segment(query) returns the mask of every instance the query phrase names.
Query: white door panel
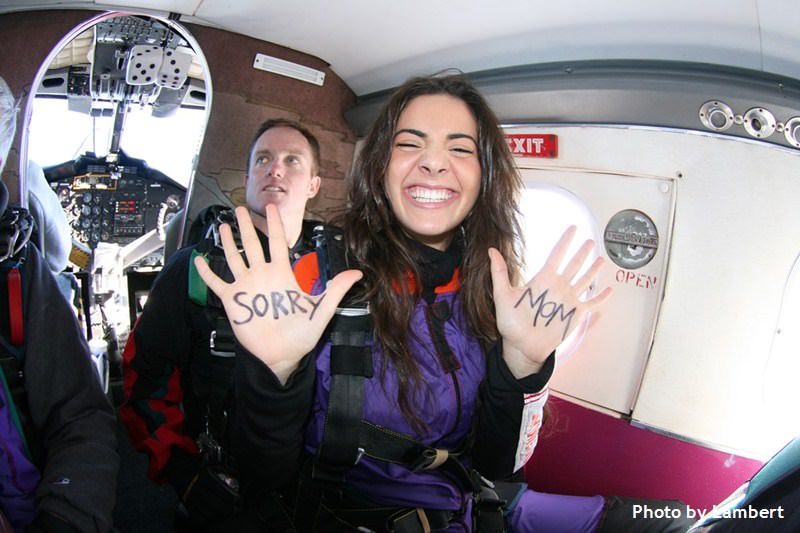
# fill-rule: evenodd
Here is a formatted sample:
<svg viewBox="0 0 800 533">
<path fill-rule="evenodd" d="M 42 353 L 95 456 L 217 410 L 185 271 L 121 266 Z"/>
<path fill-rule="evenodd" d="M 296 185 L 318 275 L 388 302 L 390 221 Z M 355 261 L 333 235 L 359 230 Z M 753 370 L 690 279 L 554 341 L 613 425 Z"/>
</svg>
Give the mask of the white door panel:
<svg viewBox="0 0 800 533">
<path fill-rule="evenodd" d="M 559 366 L 551 384 L 555 390 L 598 406 L 629 415 L 635 423 L 718 449 L 766 459 L 785 443 L 786 436 L 800 431 L 794 382 L 781 377 L 796 374 L 800 322 L 789 312 L 800 292 L 787 289 L 795 283 L 790 276 L 800 252 L 800 151 L 718 135 L 653 128 L 589 125 L 577 126 L 555 125 L 506 129 L 510 132 L 557 136 L 558 157 L 550 159 L 522 158 L 517 160 L 526 183 L 559 186 L 582 200 L 600 232 L 618 209 L 637 209 L 648 214 L 658 228 L 659 246 L 651 262 L 636 270 L 622 269 L 609 262 L 597 284 L 615 288 L 615 293 L 597 315 L 576 352 Z M 538 228 L 553 226 L 553 218 L 542 215 L 543 206 L 525 209 L 531 229 L 526 230 L 528 245 L 536 244 Z"/>
<path fill-rule="evenodd" d="M 549 252 L 559 235 L 568 224 L 577 223 L 585 228 L 581 233 L 597 240 L 599 253 L 609 259 L 596 283 L 598 287 L 613 286 L 615 294 L 591 320 L 581 343 L 565 357 L 559 355 L 559 365 L 551 384 L 554 390 L 626 415 L 631 412 L 640 383 L 664 286 L 664 269 L 669 240 L 674 196 L 673 180 L 569 170 L 520 168 L 527 191 L 523 203 L 524 224 L 529 254 L 537 258 Z M 608 222 L 615 214 L 627 210 L 638 210 L 651 219 L 658 231 L 658 244 L 652 259 L 640 268 L 622 268 L 610 260 L 603 242 L 604 231 Z M 585 205 L 585 215 L 575 208 L 572 214 L 554 202 L 552 187 L 564 189 L 578 202 Z M 589 217 L 592 228 L 588 229 L 580 220 Z M 533 273 L 538 266 L 527 269 Z"/>
</svg>

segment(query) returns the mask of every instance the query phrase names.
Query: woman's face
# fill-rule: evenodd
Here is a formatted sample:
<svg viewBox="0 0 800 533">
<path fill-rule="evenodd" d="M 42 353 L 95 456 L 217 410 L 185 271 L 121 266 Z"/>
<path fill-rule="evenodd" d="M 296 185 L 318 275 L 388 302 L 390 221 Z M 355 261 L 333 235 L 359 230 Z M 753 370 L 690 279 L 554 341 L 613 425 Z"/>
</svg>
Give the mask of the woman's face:
<svg viewBox="0 0 800 533">
<path fill-rule="evenodd" d="M 449 245 L 456 230 L 475 204 L 480 190 L 481 170 L 478 154 L 477 124 L 468 106 L 461 100 L 452 96 L 441 94 L 419 96 L 410 101 L 400 115 L 394 134 L 392 151 L 385 181 L 386 190 L 393 212 L 407 232 L 420 242 L 442 251 Z"/>
</svg>

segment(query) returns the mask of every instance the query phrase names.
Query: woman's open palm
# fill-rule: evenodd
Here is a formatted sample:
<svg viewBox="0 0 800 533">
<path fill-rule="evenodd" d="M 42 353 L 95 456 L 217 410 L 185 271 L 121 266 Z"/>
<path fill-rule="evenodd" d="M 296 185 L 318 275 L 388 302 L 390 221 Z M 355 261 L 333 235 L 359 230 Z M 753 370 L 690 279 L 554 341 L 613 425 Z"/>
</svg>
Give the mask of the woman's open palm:
<svg viewBox="0 0 800 533">
<path fill-rule="evenodd" d="M 598 257 L 582 275 L 577 276 L 596 244 L 589 239 L 569 260 L 561 273 L 559 269 L 577 229 L 573 226 L 567 229 L 553 249 L 543 267 L 529 282 L 519 288 L 511 286 L 505 261 L 497 249 L 490 249 L 493 290 L 498 330 L 503 340 L 503 352 L 505 360 L 514 374 L 519 377 L 535 372 L 552 352 L 584 318 L 587 313 L 601 304 L 610 296 L 612 288 L 606 288 L 596 296 L 582 300 L 582 296 L 589 288 L 603 264 L 603 259 Z"/>
<path fill-rule="evenodd" d="M 281 381 L 285 381 L 305 354 L 314 348 L 344 295 L 362 277 L 358 270 L 343 271 L 333 279 L 322 294 L 313 296 L 302 291 L 295 278 L 290 264 L 287 243 L 280 215 L 275 205 L 267 205 L 266 212 L 268 230 L 270 261 L 266 262 L 261 244 L 246 208 L 238 207 L 236 212 L 246 263 L 238 251 L 229 226 L 223 225 L 220 230 L 225 257 L 234 278 L 233 283 L 227 283 L 214 273 L 201 257 L 194 259 L 198 272 L 207 285 L 221 299 L 238 342 L 272 369 Z"/>
</svg>

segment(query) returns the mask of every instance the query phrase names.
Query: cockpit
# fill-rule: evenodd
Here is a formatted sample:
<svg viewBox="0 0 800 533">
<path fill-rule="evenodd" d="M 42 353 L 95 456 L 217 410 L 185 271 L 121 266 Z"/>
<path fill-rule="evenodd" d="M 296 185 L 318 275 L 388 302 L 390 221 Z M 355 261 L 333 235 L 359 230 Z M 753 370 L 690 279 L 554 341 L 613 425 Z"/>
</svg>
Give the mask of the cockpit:
<svg viewBox="0 0 800 533">
<path fill-rule="evenodd" d="M 61 276 L 73 279 L 75 311 L 85 325 L 87 338 L 108 340 L 111 367 L 120 361 L 120 349 L 146 299 L 147 290 L 164 263 L 167 228 L 183 207 L 207 118 L 207 90 L 202 63 L 189 40 L 164 20 L 142 16 L 108 16 L 88 25 L 52 53 L 40 75 L 32 105 L 26 148 L 29 163 L 23 194 L 31 205 L 37 193 L 36 180 L 43 180 L 56 198 L 43 200 L 50 207 L 39 210 L 38 216 L 62 219 L 38 237 L 44 253 L 63 248 L 70 250 L 68 264 Z M 49 227 L 42 220 L 37 227 Z"/>
</svg>

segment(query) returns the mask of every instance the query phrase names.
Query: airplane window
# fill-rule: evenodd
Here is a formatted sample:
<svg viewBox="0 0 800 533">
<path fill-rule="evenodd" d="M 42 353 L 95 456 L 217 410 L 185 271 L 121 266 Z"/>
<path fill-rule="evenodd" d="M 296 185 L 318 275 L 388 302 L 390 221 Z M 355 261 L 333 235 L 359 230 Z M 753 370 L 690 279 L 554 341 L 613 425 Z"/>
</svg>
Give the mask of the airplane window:
<svg viewBox="0 0 800 533">
<path fill-rule="evenodd" d="M 135 105 L 130 107 L 125 120 L 125 152 L 132 157 L 146 159 L 149 166 L 159 170 L 183 186 L 188 187 L 193 165 L 193 158 L 198 151 L 206 119 L 205 110 L 198 108 L 180 108 L 167 120 L 153 119 L 150 110 Z M 54 165 L 76 158 L 87 151 L 104 157 L 107 153 L 114 129 L 114 116 L 91 116 L 85 113 L 70 110 L 66 99 L 38 98 L 34 102 L 28 144 L 28 157 L 43 167 Z M 57 129 L 52 124 L 60 124 Z"/>
<path fill-rule="evenodd" d="M 565 230 L 571 225 L 577 225 L 577 233 L 567 254 L 575 253 L 585 239 L 594 239 L 598 246 L 589 258 L 588 265 L 598 256 L 598 249 L 603 246 L 600 234 L 594 219 L 586 205 L 577 197 L 565 189 L 544 184 L 528 183 L 521 199 L 522 220 L 521 225 L 525 236 L 524 275 L 526 280 L 531 278 L 543 265 L 553 247 Z M 567 360 L 578 347 L 592 317 L 588 317 L 573 332 L 556 351 L 560 362 Z"/>
</svg>

